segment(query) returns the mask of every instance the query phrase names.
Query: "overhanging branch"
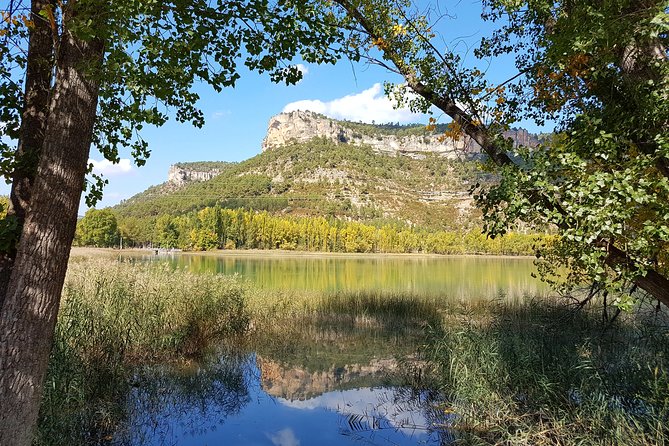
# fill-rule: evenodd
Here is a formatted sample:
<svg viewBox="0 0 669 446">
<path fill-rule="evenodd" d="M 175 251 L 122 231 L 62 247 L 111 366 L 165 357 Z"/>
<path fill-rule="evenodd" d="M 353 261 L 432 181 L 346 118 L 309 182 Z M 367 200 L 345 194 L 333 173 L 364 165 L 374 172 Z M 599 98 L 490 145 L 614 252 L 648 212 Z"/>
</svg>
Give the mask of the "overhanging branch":
<svg viewBox="0 0 669 446">
<path fill-rule="evenodd" d="M 451 97 L 437 93 L 418 79 L 413 68 L 407 64 L 402 56 L 394 51 L 391 46 L 386 46 L 382 49 L 385 58 L 394 64 L 409 86 L 417 94 L 441 110 L 461 126 L 463 132 L 479 144 L 481 148 L 498 167 L 511 166 L 516 165 L 503 148 L 498 145 L 489 128 L 477 121 L 473 120 L 472 116 L 459 107 Z M 634 283 L 669 308 L 669 279 L 652 269 L 644 269 L 645 273 L 634 278 Z M 604 262 L 610 266 L 621 266 L 629 270 L 637 270 L 635 261 L 626 253 L 603 239 L 596 239 L 593 244 L 608 244 L 608 255 Z M 355 19 L 369 36 L 373 39 L 378 39 L 382 37 L 371 21 L 367 18 L 348 0 L 333 0 L 344 8 L 349 16 Z M 528 197 L 532 204 L 540 203 L 545 206 L 566 216 L 567 212 L 557 203 L 540 193 L 535 193 Z"/>
</svg>

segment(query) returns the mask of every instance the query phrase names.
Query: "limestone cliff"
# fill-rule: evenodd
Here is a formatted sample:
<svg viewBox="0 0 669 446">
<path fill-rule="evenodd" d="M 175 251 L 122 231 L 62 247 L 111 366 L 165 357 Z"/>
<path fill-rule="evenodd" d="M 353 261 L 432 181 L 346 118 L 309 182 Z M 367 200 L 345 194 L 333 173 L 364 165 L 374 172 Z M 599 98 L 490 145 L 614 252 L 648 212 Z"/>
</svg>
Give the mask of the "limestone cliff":
<svg viewBox="0 0 669 446">
<path fill-rule="evenodd" d="M 290 142 L 305 142 L 317 137 L 321 137 L 337 142 L 371 146 L 376 152 L 391 155 L 405 155 L 422 159 L 426 153 L 436 153 L 450 159 L 474 157 L 480 153 L 480 147 L 476 142 L 465 136 L 456 141 L 450 138 L 443 139 L 441 132 L 426 132 L 423 126 L 406 127 L 402 130 L 393 132 L 385 131 L 384 127 L 335 120 L 309 111 L 297 111 L 278 114 L 270 119 L 266 136 L 262 144 L 263 151 L 276 149 Z M 504 136 L 513 139 L 516 144 L 535 147 L 539 142 L 537 137 L 523 129 L 506 131 Z"/>
<path fill-rule="evenodd" d="M 193 162 L 191 163 L 180 163 L 170 166 L 168 174 L 168 184 L 173 186 L 180 187 L 189 183 L 207 181 L 213 178 L 221 173 L 233 163 L 223 162 Z"/>
<path fill-rule="evenodd" d="M 269 124 L 267 134 L 262 145 L 262 151 L 275 149 L 291 142 L 305 142 L 317 137 L 321 137 L 338 142 L 360 145 L 365 144 L 370 146 L 379 153 L 394 155 L 402 154 L 414 157 L 422 157 L 421 154 L 432 152 L 452 159 L 473 155 L 479 152 L 477 145 L 467 137 L 457 141 L 447 139 L 440 142 L 438 134 L 415 134 L 403 135 L 385 134 L 375 131 L 365 132 L 365 126 L 372 130 L 374 126 L 366 126 L 334 120 L 312 112 L 299 110 L 287 113 L 282 113 L 271 118 Z"/>
</svg>

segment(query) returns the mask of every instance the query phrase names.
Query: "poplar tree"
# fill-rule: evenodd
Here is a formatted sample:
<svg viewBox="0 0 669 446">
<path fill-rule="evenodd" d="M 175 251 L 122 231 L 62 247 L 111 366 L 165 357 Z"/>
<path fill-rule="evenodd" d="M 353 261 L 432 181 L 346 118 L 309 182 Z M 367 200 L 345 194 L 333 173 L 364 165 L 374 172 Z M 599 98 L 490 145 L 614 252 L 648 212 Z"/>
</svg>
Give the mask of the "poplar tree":
<svg viewBox="0 0 669 446">
<path fill-rule="evenodd" d="M 203 113 L 197 108 L 198 95 L 192 87 L 197 83 L 209 84 L 216 91 L 233 86 L 239 77 L 239 65 L 268 75 L 274 82 L 296 83 L 302 75 L 289 61 L 296 55 L 310 63 L 332 63 L 340 56 L 331 50 L 342 39 L 333 15 L 325 14 L 317 2 L 268 2 L 261 0 L 113 0 L 8 0 L 0 30 L 0 174 L 12 184 L 9 210 L 0 227 L 0 445 L 29 445 L 37 417 L 59 303 L 75 229 L 82 190 L 86 184 L 89 205 L 100 197 L 104 179 L 93 176 L 86 180 L 90 147 L 95 146 L 108 161 L 119 162 L 121 148 L 129 148 L 138 166 L 143 165 L 151 150 L 140 135 L 144 125 L 161 126 L 170 116 L 199 127 L 204 123 Z"/>
</svg>

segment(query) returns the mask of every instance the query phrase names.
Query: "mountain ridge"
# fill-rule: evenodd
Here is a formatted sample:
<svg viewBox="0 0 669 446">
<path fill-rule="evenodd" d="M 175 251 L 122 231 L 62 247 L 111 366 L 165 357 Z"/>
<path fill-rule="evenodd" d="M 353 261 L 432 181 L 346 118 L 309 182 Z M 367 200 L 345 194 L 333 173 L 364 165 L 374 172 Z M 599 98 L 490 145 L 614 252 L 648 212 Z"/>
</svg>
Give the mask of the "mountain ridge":
<svg viewBox="0 0 669 446">
<path fill-rule="evenodd" d="M 427 153 L 435 153 L 451 159 L 472 159 L 480 157 L 481 152 L 479 144 L 464 134 L 456 138 L 445 137 L 444 133 L 449 129 L 449 125 L 439 124 L 432 129 L 420 124 L 383 124 L 379 125 L 333 119 L 321 114 L 309 111 L 298 110 L 281 113 L 270 118 L 266 135 L 261 145 L 262 151 L 274 150 L 290 142 L 305 142 L 316 137 L 323 137 L 334 142 L 371 146 L 379 154 L 402 155 L 421 158 Z M 539 137 L 530 133 L 524 129 L 510 129 L 502 136 L 512 139 L 514 144 L 533 147 L 539 144 Z"/>
<path fill-rule="evenodd" d="M 297 216 L 318 216 L 367 222 L 394 222 L 398 224 L 437 229 L 453 229 L 470 228 L 480 222 L 468 191 L 476 183 L 490 181 L 491 177 L 477 168 L 481 156 L 477 150 L 441 141 L 436 134 L 429 134 L 423 125 L 375 125 L 338 121 L 310 112 L 294 112 L 275 116 L 270 120 L 262 153 L 239 163 L 212 162 L 178 163 L 171 167 L 168 182 L 154 186 L 116 206 L 115 210 L 121 217 L 154 218 L 162 214 L 177 215 L 212 206 L 253 209 Z M 516 131 L 516 135 L 534 144 L 539 138 L 524 131 Z M 352 135 L 344 143 L 338 135 Z M 396 142 L 379 149 L 380 142 L 387 142 Z M 312 126 L 302 133 L 297 132 L 307 124 Z M 330 130 L 324 136 L 318 133 L 325 127 Z M 294 123 L 281 130 L 287 119 Z M 359 141 L 371 139 L 378 144 L 369 144 Z"/>
</svg>

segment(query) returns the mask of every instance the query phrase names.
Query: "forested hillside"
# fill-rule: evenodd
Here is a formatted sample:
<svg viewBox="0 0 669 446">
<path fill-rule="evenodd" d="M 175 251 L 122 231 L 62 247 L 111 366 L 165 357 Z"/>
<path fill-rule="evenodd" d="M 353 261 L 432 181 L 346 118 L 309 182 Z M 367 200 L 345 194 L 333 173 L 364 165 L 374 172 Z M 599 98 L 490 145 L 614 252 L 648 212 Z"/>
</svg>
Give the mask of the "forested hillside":
<svg viewBox="0 0 669 446">
<path fill-rule="evenodd" d="M 150 245 L 168 248 L 196 249 L 280 249 L 339 252 L 397 252 L 530 254 L 542 237 L 517 233 L 494 241 L 482 237 L 480 213 L 474 206 L 469 192 L 477 184 L 488 184 L 495 179 L 484 172 L 479 164 L 480 156 L 477 150 L 460 151 L 454 144 L 440 142 L 425 126 L 392 124 L 376 125 L 333 120 L 309 111 L 276 115 L 270 122 L 262 153 L 241 163 L 196 162 L 176 164 L 170 170 L 169 180 L 129 199 L 114 208 L 125 245 Z M 522 130 L 514 130 L 509 138 L 538 138 Z"/>
<path fill-rule="evenodd" d="M 426 154 L 424 159 L 376 154 L 369 147 L 335 143 L 322 139 L 315 139 L 307 143 L 286 145 L 279 150 L 267 151 L 241 163 L 227 166 L 221 174 L 208 181 L 190 183 L 177 189 L 167 184 L 152 187 L 115 207 L 115 212 L 122 218 L 151 219 L 163 214 L 176 216 L 206 207 L 239 208 L 263 210 L 296 216 L 318 216 L 376 223 L 390 222 L 436 230 L 470 228 L 476 224 L 477 212 L 472 208 L 467 191 L 475 182 L 485 180 L 474 161 L 450 160 L 434 154 Z"/>
</svg>

